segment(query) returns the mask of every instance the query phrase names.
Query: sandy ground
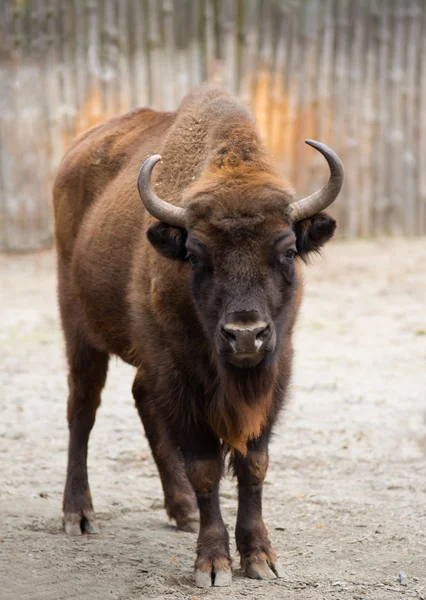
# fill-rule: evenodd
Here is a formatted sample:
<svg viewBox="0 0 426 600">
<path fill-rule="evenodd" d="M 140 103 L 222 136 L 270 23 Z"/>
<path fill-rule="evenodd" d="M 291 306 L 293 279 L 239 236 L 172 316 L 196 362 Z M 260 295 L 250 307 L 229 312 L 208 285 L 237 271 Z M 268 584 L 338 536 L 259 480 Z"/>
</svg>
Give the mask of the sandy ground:
<svg viewBox="0 0 426 600">
<path fill-rule="evenodd" d="M 67 433 L 65 417 L 66 377 L 62 339 L 56 307 L 54 253 L 0 258 L 0 372 L 0 599 L 5 600 L 134 600 L 142 598 L 211 599 L 249 598 L 287 599 L 426 599 L 426 240 L 392 240 L 369 242 L 333 242 L 306 272 L 306 299 L 295 337 L 297 354 L 292 399 L 277 428 L 265 490 L 265 518 L 288 577 L 272 582 L 256 582 L 243 577 L 236 556 L 233 588 L 200 590 L 192 584 L 195 537 L 168 525 L 162 503 L 160 483 L 131 396 L 132 368 L 114 360 L 90 445 L 89 469 L 93 498 L 103 532 L 95 537 L 67 538 L 61 530 L 61 498 L 65 472 Z M 225 521 L 233 531 L 236 514 L 235 482 L 224 480 L 221 495 Z"/>
</svg>

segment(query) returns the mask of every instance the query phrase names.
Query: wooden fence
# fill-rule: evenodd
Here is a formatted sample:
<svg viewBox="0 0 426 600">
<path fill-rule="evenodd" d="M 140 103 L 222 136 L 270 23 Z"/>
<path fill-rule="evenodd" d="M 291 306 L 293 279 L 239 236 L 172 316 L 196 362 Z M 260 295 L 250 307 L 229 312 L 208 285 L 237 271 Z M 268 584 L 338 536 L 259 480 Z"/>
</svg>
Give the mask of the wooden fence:
<svg viewBox="0 0 426 600">
<path fill-rule="evenodd" d="M 0 248 L 17 250 L 47 247 L 52 243 L 52 216 L 50 192 L 55 170 L 72 137 L 109 116 L 141 104 L 161 109 L 174 109 L 187 90 L 205 80 L 220 81 L 250 104 L 260 127 L 281 168 L 301 195 L 319 187 L 328 175 L 323 159 L 302 143 L 305 137 L 321 140 L 336 149 L 345 163 L 347 176 L 343 193 L 334 210 L 339 220 L 341 234 L 352 237 L 403 233 L 426 234 L 426 0 L 0 0 Z"/>
</svg>

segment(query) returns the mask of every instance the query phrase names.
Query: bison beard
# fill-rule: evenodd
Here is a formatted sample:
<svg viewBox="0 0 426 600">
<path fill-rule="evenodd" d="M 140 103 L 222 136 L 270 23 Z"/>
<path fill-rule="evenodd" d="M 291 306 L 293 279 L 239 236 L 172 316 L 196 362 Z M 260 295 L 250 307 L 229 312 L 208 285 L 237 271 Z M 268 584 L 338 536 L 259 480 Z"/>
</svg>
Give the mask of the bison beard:
<svg viewBox="0 0 426 600">
<path fill-rule="evenodd" d="M 74 536 L 97 531 L 87 473 L 88 442 L 106 379 L 109 357 L 115 354 L 137 369 L 132 391 L 162 482 L 167 513 L 183 531 L 193 530 L 196 517 L 200 520 L 194 582 L 201 587 L 229 585 L 232 581 L 229 536 L 220 512 L 219 487 L 224 468 L 224 448 L 231 451 L 231 463 L 238 482 L 238 511 L 235 537 L 243 568 L 250 578 L 273 579 L 281 574 L 262 516 L 262 487 L 268 464 L 268 445 L 276 418 L 285 400 L 292 364 L 292 331 L 302 297 L 300 262 L 319 249 L 333 236 L 335 221 L 322 211 L 336 199 L 343 181 L 343 167 L 334 152 L 319 142 L 308 141 L 328 162 L 331 176 L 322 189 L 295 203 L 290 186 L 279 176 L 248 109 L 221 88 L 206 85 L 189 94 L 176 112 L 159 112 L 140 108 L 90 129 L 74 142 L 61 163 L 54 187 L 55 228 L 58 262 L 58 294 L 69 368 L 68 422 L 69 426 L 68 468 L 63 503 L 65 532 Z"/>
<path fill-rule="evenodd" d="M 273 399 L 278 369 L 275 362 L 252 369 L 223 368 L 219 370 L 217 388 L 212 395 L 207 411 L 209 424 L 218 437 L 222 439 L 231 449 L 235 449 L 245 456 L 247 452 L 247 441 L 259 437 L 268 420 L 272 414 Z"/>
</svg>

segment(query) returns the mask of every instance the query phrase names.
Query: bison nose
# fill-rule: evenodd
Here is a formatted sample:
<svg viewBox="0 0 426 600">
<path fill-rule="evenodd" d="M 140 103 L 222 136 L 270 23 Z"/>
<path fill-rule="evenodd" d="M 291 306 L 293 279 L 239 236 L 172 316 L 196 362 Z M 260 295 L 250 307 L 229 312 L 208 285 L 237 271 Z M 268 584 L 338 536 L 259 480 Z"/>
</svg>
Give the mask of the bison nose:
<svg viewBox="0 0 426 600">
<path fill-rule="evenodd" d="M 257 321 L 252 323 L 229 322 L 222 325 L 222 334 L 233 353 L 240 354 L 254 354 L 264 351 L 264 347 L 271 334 L 271 328 L 269 324 L 264 321 Z"/>
</svg>

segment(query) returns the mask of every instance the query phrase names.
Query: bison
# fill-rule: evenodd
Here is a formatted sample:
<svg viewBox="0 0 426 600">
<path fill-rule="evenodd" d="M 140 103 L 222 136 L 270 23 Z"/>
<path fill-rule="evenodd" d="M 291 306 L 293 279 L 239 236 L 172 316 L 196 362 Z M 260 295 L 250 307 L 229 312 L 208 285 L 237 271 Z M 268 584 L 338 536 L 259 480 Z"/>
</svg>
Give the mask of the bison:
<svg viewBox="0 0 426 600">
<path fill-rule="evenodd" d="M 72 535 L 97 532 L 87 473 L 88 442 L 106 378 L 109 356 L 116 355 L 136 368 L 132 392 L 163 485 L 166 512 L 182 531 L 199 529 L 195 566 L 195 585 L 202 587 L 230 585 L 232 576 L 229 537 L 220 512 L 219 485 L 227 459 L 238 482 L 238 511 L 235 534 L 243 570 L 251 578 L 271 579 L 281 575 L 262 517 L 262 486 L 268 466 L 268 443 L 289 386 L 293 353 L 292 332 L 302 297 L 301 262 L 324 245 L 334 234 L 336 221 L 322 211 L 336 199 L 343 182 L 343 165 L 335 153 L 320 142 L 306 141 L 327 159 L 331 176 L 322 189 L 296 202 L 290 187 L 278 174 L 248 109 L 222 88 L 204 85 L 187 95 L 176 112 L 160 112 L 143 107 L 95 126 L 77 138 L 62 160 L 54 187 L 55 226 L 58 264 L 58 294 L 69 369 L 68 423 L 69 427 L 69 458 L 63 504 L 65 533 Z"/>
</svg>

